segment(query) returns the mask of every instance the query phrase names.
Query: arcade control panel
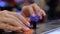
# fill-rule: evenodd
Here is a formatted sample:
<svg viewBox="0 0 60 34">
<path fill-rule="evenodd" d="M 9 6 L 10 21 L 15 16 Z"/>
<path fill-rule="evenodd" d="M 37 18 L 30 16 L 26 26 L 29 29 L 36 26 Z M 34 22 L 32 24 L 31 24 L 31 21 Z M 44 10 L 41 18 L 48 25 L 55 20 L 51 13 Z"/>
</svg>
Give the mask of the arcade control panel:
<svg viewBox="0 0 60 34">
<path fill-rule="evenodd" d="M 25 33 L 21 32 L 5 32 L 4 30 L 0 30 L 0 34 L 31 34 L 29 33 L 34 34 L 36 34 L 36 29 L 37 27 L 36 26 L 38 22 L 36 21 L 38 20 L 34 21 L 33 19 L 32 23 L 32 27 L 29 27 L 33 29 L 32 30 L 24 32 Z M 32 17 L 31 16 L 31 18 L 32 18 Z"/>
<path fill-rule="evenodd" d="M 46 16 L 45 18 L 44 15 L 42 20 L 40 20 L 38 15 L 35 15 L 35 17 L 30 16 L 31 22 L 32 23 L 32 27 L 29 28 L 33 28 L 28 31 L 24 32 L 19 32 L 21 31 L 17 32 L 5 32 L 4 30 L 0 30 L 0 34 L 36 34 L 36 29 L 37 27 L 36 26 L 39 20 L 40 22 L 40 23 L 45 21 L 46 20 Z"/>
</svg>

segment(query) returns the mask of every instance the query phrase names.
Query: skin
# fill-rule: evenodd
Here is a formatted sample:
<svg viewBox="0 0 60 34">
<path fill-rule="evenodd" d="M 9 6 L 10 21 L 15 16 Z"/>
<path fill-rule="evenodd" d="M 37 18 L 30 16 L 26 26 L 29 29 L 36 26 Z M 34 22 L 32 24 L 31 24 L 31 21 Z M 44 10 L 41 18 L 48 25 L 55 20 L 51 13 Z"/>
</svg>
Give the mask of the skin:
<svg viewBox="0 0 60 34">
<path fill-rule="evenodd" d="M 34 3 L 35 4 L 31 4 L 23 7 L 22 10 L 22 15 L 27 18 L 27 17 L 31 16 L 34 17 L 35 16 L 35 12 L 39 17 L 40 15 L 40 19 L 42 19 L 42 16 L 46 16 L 46 15 L 45 11 L 41 9 L 38 5 Z"/>
<path fill-rule="evenodd" d="M 26 27 L 30 25 L 28 21 L 21 15 L 16 14 L 18 13 L 12 12 L 10 12 L 5 10 L 1 12 L 0 13 L 0 29 L 5 29 L 9 30 L 14 31 L 21 29 L 26 30 L 30 30 L 28 29 L 30 28 Z"/>
<path fill-rule="evenodd" d="M 34 3 L 34 4 L 27 5 L 22 8 L 22 14 L 20 14 L 20 15 L 14 12 L 12 12 L 5 10 L 1 12 L 0 13 L 0 29 L 5 29 L 13 31 L 16 31 L 21 29 L 25 31 L 27 30 L 31 30 L 27 27 L 30 26 L 30 22 L 29 24 L 30 19 L 29 16 L 30 16 L 34 17 L 36 12 L 37 15 L 38 13 L 38 17 L 39 15 L 41 20 L 42 18 L 42 16 L 46 16 L 45 12 L 43 12 L 45 11 L 40 8 L 39 7 L 38 5 Z"/>
</svg>

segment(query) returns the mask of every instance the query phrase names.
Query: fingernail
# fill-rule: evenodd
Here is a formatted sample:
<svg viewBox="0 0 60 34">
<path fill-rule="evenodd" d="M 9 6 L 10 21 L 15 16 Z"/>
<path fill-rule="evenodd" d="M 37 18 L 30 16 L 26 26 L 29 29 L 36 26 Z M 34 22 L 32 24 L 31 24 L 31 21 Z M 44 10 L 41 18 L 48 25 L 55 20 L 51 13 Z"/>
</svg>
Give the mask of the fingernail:
<svg viewBox="0 0 60 34">
<path fill-rule="evenodd" d="M 16 31 L 15 30 L 17 31 L 23 29 L 20 27 L 16 27 L 12 30 Z"/>
<path fill-rule="evenodd" d="M 31 30 L 28 28 L 26 28 L 26 30 Z"/>
<path fill-rule="evenodd" d="M 31 23 L 27 22 L 27 26 L 30 26 L 30 24 Z"/>
<path fill-rule="evenodd" d="M 23 28 L 24 31 L 27 31 L 31 29 L 24 27 L 26 28 Z"/>
</svg>

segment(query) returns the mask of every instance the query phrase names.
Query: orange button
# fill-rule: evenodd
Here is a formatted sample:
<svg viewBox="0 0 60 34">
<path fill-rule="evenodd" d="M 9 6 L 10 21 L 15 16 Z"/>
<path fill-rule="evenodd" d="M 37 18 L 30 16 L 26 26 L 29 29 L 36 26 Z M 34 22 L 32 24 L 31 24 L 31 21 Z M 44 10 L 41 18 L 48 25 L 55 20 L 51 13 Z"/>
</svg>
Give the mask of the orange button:
<svg viewBox="0 0 60 34">
<path fill-rule="evenodd" d="M 26 34 L 33 34 L 34 30 L 32 29 L 29 30 L 23 33 Z"/>
</svg>

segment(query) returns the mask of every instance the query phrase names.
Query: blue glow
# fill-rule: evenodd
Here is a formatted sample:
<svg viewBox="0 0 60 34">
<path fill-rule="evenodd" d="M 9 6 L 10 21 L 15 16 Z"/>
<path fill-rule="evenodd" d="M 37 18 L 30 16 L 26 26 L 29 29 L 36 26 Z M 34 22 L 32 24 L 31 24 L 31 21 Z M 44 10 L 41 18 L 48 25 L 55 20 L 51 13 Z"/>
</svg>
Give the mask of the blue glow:
<svg viewBox="0 0 60 34">
<path fill-rule="evenodd" d="M 2 1 L 0 1 L 0 7 L 4 7 L 8 4 L 6 2 Z"/>
<path fill-rule="evenodd" d="M 35 13 L 35 17 L 30 16 L 31 21 L 33 21 L 37 22 L 39 20 L 39 16 L 36 14 Z"/>
<path fill-rule="evenodd" d="M 18 10 L 17 13 L 20 14 L 21 14 L 21 10 Z"/>
<path fill-rule="evenodd" d="M 33 21 L 37 22 L 39 20 L 39 16 L 36 14 L 35 13 L 35 17 L 30 16 L 31 21 Z M 20 14 L 21 14 L 21 10 L 18 10 L 17 13 Z"/>
</svg>

